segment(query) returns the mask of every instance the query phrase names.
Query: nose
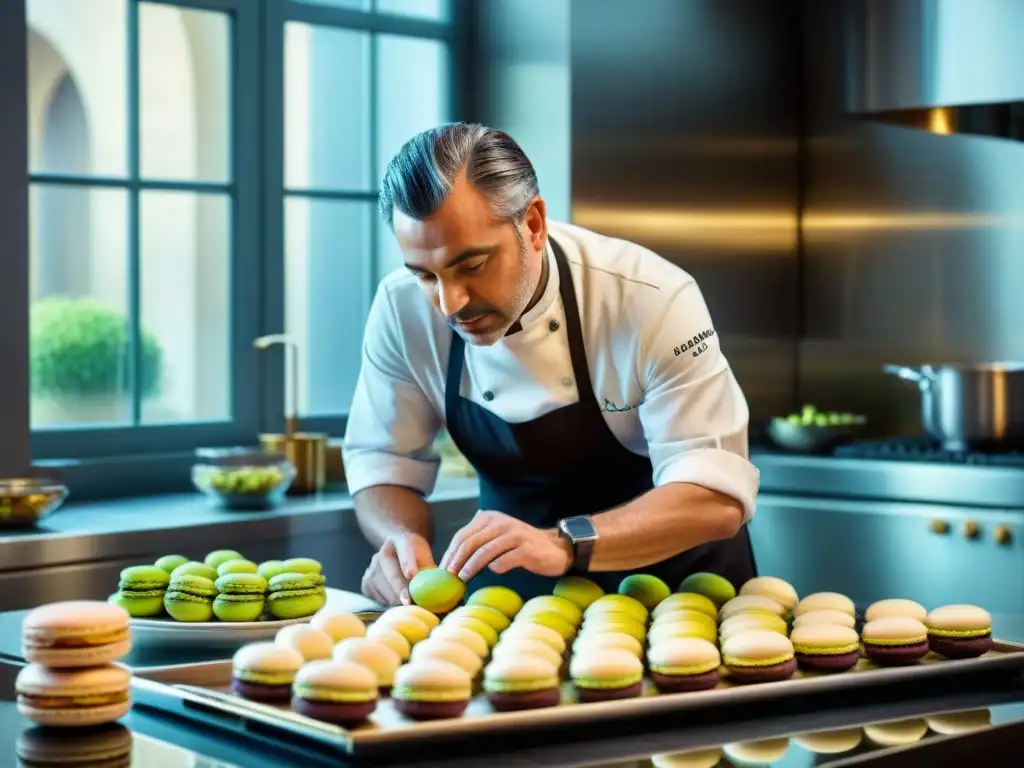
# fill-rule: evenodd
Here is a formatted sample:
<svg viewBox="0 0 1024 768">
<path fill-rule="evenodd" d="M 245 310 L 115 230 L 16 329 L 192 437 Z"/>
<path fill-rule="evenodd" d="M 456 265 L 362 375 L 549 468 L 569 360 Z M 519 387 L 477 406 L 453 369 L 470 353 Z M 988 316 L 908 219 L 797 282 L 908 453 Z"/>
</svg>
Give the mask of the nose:
<svg viewBox="0 0 1024 768">
<path fill-rule="evenodd" d="M 456 282 L 450 281 L 446 282 L 438 281 L 438 295 L 439 307 L 441 311 L 446 317 L 450 317 L 460 311 L 468 305 L 469 301 L 469 296 L 467 291 L 460 285 Z"/>
</svg>

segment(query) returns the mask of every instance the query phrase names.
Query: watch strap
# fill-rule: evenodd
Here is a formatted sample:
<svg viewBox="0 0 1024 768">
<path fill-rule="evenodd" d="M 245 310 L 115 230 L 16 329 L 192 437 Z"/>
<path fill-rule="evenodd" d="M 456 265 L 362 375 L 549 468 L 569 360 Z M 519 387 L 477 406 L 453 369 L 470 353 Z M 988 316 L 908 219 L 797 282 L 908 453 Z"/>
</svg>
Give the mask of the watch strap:
<svg viewBox="0 0 1024 768">
<path fill-rule="evenodd" d="M 573 553 L 573 568 L 578 571 L 588 571 L 597 537 L 596 529 L 589 515 L 581 515 L 560 520 L 558 527 L 561 534 L 570 543 Z M 583 534 L 574 532 L 574 528 L 585 527 L 587 532 Z"/>
</svg>

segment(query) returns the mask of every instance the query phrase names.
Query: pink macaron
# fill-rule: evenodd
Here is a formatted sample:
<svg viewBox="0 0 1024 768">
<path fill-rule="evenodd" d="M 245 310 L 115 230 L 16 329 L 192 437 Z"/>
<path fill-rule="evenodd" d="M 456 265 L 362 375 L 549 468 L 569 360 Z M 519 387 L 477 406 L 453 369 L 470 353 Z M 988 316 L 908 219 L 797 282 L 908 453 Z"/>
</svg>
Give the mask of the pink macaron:
<svg viewBox="0 0 1024 768">
<path fill-rule="evenodd" d="M 104 602 L 83 600 L 60 602 L 39 607 L 27 613 L 22 622 L 22 654 L 27 661 L 40 663 L 52 668 L 83 667 L 108 663 L 121 658 L 131 650 L 130 617 L 124 609 Z"/>
</svg>

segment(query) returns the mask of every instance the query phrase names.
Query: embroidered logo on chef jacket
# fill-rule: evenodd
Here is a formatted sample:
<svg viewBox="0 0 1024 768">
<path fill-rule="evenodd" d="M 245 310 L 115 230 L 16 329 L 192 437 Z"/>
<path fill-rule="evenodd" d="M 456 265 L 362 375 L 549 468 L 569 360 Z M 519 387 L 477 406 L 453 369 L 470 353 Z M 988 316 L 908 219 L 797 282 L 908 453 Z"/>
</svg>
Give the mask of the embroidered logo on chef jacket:
<svg viewBox="0 0 1024 768">
<path fill-rule="evenodd" d="M 706 340 L 715 335 L 714 329 L 706 329 L 685 342 L 673 348 L 674 355 L 678 356 L 688 351 L 692 351 L 692 356 L 697 357 L 708 348 Z"/>
</svg>

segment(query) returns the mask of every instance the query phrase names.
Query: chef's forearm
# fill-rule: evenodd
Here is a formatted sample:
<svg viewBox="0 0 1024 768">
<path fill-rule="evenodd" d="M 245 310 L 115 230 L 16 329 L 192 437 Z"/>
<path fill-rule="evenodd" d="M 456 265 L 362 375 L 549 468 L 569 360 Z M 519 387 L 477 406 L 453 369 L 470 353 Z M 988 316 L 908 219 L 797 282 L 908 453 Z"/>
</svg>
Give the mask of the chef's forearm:
<svg viewBox="0 0 1024 768">
<path fill-rule="evenodd" d="M 598 535 L 589 567 L 592 571 L 633 570 L 651 565 L 707 542 L 728 539 L 735 535 L 742 523 L 744 514 L 743 505 L 729 496 L 689 483 L 670 483 L 654 489 L 623 506 L 595 515 L 593 519 Z"/>
<path fill-rule="evenodd" d="M 355 512 L 360 529 L 371 545 L 380 548 L 388 537 L 404 533 L 416 533 L 431 542 L 433 537 L 433 522 L 429 508 L 424 498 L 418 492 L 403 486 L 379 485 L 365 488 L 354 495 Z"/>
</svg>

